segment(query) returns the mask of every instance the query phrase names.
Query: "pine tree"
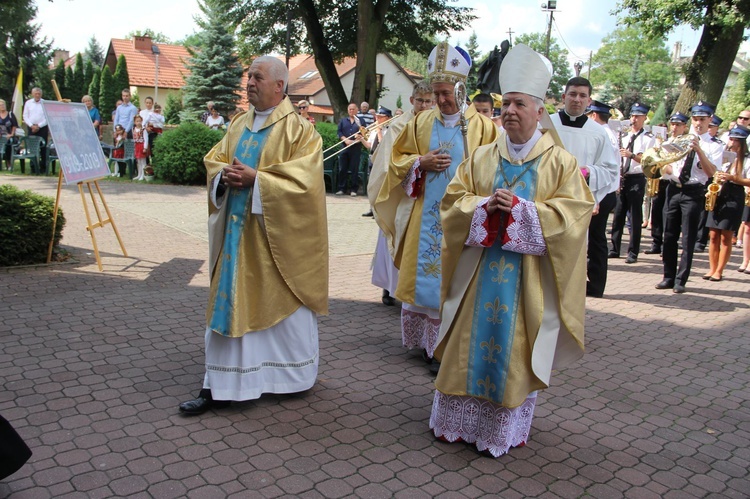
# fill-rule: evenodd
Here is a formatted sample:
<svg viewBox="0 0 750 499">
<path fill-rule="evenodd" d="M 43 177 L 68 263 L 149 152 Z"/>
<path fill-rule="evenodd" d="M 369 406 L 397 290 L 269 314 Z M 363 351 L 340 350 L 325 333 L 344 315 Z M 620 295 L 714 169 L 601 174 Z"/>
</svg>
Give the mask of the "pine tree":
<svg viewBox="0 0 750 499">
<path fill-rule="evenodd" d="M 83 56 L 86 61 L 91 61 L 94 66 L 100 68 L 104 61 L 104 55 L 102 47 L 99 44 L 95 36 L 92 36 L 89 41 L 86 49 Z"/>
<path fill-rule="evenodd" d="M 95 67 L 92 74 L 91 81 L 88 88 L 88 94 L 92 99 L 95 107 L 100 108 L 100 95 L 101 73 L 100 69 L 97 67 Z"/>
<path fill-rule="evenodd" d="M 66 91 L 65 73 L 66 71 L 64 61 L 60 60 L 57 65 L 54 71 L 54 79 L 56 83 L 61 96 L 65 97 Z M 49 98 L 54 100 L 55 96 L 54 95 L 50 95 Z"/>
<path fill-rule="evenodd" d="M 119 99 L 119 96 L 122 90 L 130 88 L 130 83 L 126 60 L 124 54 L 121 54 L 118 59 L 115 71 L 114 76 L 115 89 Z"/>
<path fill-rule="evenodd" d="M 215 106 L 221 115 L 225 116 L 234 111 L 239 100 L 239 95 L 235 92 L 240 89 L 243 70 L 235 53 L 233 37 L 224 16 L 224 12 L 211 0 L 201 0 L 198 4 L 206 19 L 196 20 L 203 30 L 200 34 L 204 42 L 203 48 L 195 52 L 187 63 L 191 74 L 187 77 L 183 102 L 184 108 L 180 115 L 182 121 L 196 120 L 204 110 L 206 101 L 214 101 Z"/>
<path fill-rule="evenodd" d="M 179 93 L 169 93 L 167 96 L 166 103 L 164 109 L 165 120 L 167 124 L 180 124 L 180 114 L 183 110 L 182 99 L 182 95 Z"/>
<path fill-rule="evenodd" d="M 108 66 L 105 66 L 101 73 L 100 81 L 99 100 L 99 110 L 103 118 L 107 119 L 115 109 L 116 100 L 120 97 L 115 97 L 114 89 L 115 82 L 112 74 Z"/>
<path fill-rule="evenodd" d="M 473 30 L 466 45 L 466 49 L 472 61 L 472 66 L 466 81 L 467 93 L 470 95 L 474 93 L 478 84 L 477 71 L 481 61 L 481 53 L 478 49 L 479 47 L 476 32 Z"/>
<path fill-rule="evenodd" d="M 90 60 L 86 60 L 84 66 L 84 76 L 83 93 L 88 95 L 89 88 L 93 79 L 94 75 L 94 68 L 92 63 Z"/>
<path fill-rule="evenodd" d="M 76 56 L 75 68 L 73 72 L 73 84 L 70 90 L 70 99 L 74 102 L 80 102 L 85 92 L 85 86 L 84 65 L 81 53 L 79 52 Z"/>
<path fill-rule="evenodd" d="M 65 70 L 65 75 L 64 79 L 65 83 L 65 92 L 61 91 L 61 95 L 63 98 L 73 100 L 71 97 L 74 91 L 75 83 L 74 74 L 72 66 L 68 66 Z"/>
</svg>

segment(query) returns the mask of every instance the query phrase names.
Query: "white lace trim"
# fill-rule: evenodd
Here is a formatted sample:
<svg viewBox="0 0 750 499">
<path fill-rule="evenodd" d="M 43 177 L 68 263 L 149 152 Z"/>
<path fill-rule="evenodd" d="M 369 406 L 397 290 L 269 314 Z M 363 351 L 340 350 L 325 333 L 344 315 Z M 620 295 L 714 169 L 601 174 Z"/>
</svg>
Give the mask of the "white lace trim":
<svg viewBox="0 0 750 499">
<path fill-rule="evenodd" d="M 528 440 L 537 396 L 537 392 L 532 392 L 520 406 L 512 409 L 506 408 L 492 402 L 469 396 L 446 395 L 436 390 L 429 424 L 435 435 L 451 442 L 461 439 L 466 442 L 475 444 L 479 451 L 487 450 L 496 458 L 508 452 L 510 448 L 524 445 Z"/>
<path fill-rule="evenodd" d="M 506 228 L 506 234 L 511 240 L 503 245 L 503 249 L 520 253 L 542 256 L 547 254 L 547 250 L 535 204 L 531 201 L 517 198 L 519 202 L 512 207 L 511 214 L 513 218 L 513 222 Z"/>
<path fill-rule="evenodd" d="M 488 218 L 486 207 L 490 198 L 489 196 L 484 198 L 476 207 L 472 219 L 469 234 L 465 243 L 466 246 L 480 247 L 484 247 L 483 243 L 487 237 L 488 232 L 484 225 Z"/>
<path fill-rule="evenodd" d="M 409 197 L 414 197 L 414 188 L 416 180 L 421 177 L 420 173 L 418 169 L 420 164 L 420 158 L 417 158 L 410 169 L 405 178 L 402 182 L 402 186 Z"/>
<path fill-rule="evenodd" d="M 426 350 L 429 357 L 433 356 L 436 347 L 441 322 L 440 319 L 433 319 L 425 314 L 408 310 L 402 308 L 401 315 L 402 343 L 405 348 L 420 348 Z"/>
</svg>

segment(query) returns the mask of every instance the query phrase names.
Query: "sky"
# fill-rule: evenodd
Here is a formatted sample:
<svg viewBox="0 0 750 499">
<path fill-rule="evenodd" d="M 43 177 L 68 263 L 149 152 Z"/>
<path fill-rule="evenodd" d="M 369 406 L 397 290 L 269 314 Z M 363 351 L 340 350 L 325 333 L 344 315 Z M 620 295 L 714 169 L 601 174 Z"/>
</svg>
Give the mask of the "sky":
<svg viewBox="0 0 750 499">
<path fill-rule="evenodd" d="M 129 32 L 148 28 L 164 34 L 175 42 L 198 30 L 193 17 L 200 14 L 196 0 L 129 0 L 117 3 L 107 0 L 34 0 L 39 10 L 35 22 L 41 23 L 41 35 L 54 40 L 53 47 L 68 50 L 71 55 L 85 50 L 93 34 L 105 51 L 111 38 L 124 38 Z M 455 0 L 452 5 L 474 8 L 477 19 L 464 31 L 452 34 L 450 41 L 455 44 L 465 44 L 473 30 L 477 34 L 480 52 L 486 53 L 508 37 L 508 29 L 512 30 L 513 39 L 520 34 L 546 32 L 549 17 L 540 7 L 544 0 Z M 587 62 L 590 52 L 595 52 L 600 47 L 602 38 L 617 28 L 617 18 L 609 13 L 616 7 L 616 0 L 558 0 L 551 33 L 560 46 L 568 50 L 571 64 L 578 60 Z M 675 41 L 682 41 L 682 55 L 692 55 L 701 35 L 687 27 L 679 27 L 668 37 L 668 47 L 671 52 Z M 750 52 L 750 43 L 745 42 L 740 50 Z"/>
</svg>

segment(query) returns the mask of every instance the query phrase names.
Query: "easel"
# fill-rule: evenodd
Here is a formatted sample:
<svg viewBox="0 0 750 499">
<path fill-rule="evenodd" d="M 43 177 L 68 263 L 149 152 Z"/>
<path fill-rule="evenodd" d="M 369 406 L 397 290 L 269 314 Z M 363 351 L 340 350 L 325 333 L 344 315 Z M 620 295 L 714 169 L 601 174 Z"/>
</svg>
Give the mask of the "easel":
<svg viewBox="0 0 750 499">
<path fill-rule="evenodd" d="M 120 235 L 101 190 L 97 180 L 91 181 L 83 181 L 77 183 L 87 221 L 87 225 L 86 229 L 90 234 L 99 271 L 103 271 L 103 269 L 94 231 L 94 229 L 103 227 L 107 224 L 111 224 L 124 256 L 128 256 Z M 61 190 L 63 179 L 63 169 L 61 165 L 58 176 L 57 191 L 53 215 L 52 237 L 48 248 L 47 263 L 50 263 L 53 249 L 57 218 L 60 202 Z M 98 220 L 95 224 L 92 221 L 84 192 L 84 184 L 86 185 Z M 91 186 L 93 183 L 106 213 L 107 217 L 103 219 L 93 191 Z M 62 98 L 55 80 L 53 78 L 52 85 L 58 101 L 65 102 Z"/>
</svg>

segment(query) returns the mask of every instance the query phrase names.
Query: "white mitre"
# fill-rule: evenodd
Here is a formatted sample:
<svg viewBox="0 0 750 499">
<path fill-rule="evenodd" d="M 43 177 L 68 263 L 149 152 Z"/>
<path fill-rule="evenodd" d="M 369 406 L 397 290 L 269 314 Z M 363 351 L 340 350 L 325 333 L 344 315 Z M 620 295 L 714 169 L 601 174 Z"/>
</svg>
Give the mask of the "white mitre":
<svg viewBox="0 0 750 499">
<path fill-rule="evenodd" d="M 471 69 L 472 65 L 471 58 L 467 52 L 459 47 L 452 47 L 446 42 L 440 42 L 432 51 L 429 56 L 427 66 L 430 83 L 449 83 L 454 84 L 459 81 L 465 82 Z"/>
<path fill-rule="evenodd" d="M 553 73 L 552 66 L 549 60 L 526 45 L 517 43 L 507 54 L 503 60 L 499 72 L 499 81 L 502 93 L 517 92 L 527 94 L 544 100 Z"/>
</svg>

